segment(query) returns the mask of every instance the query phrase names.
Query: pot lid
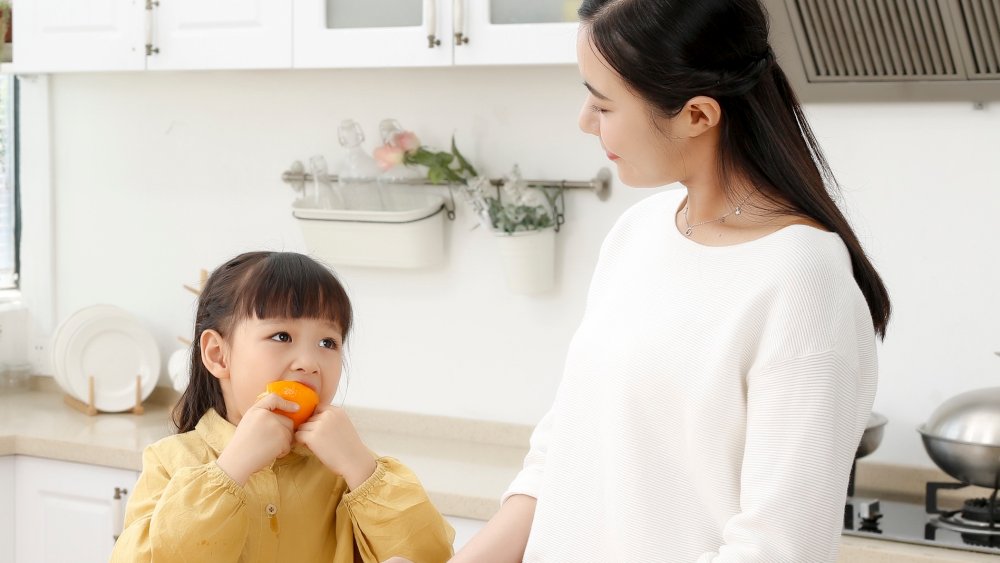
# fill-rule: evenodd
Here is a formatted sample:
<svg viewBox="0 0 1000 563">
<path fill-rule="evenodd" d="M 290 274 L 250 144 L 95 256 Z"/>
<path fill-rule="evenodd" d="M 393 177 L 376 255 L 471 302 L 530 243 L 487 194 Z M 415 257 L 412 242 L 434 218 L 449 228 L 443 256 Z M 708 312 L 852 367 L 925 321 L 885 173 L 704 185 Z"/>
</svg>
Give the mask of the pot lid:
<svg viewBox="0 0 1000 563">
<path fill-rule="evenodd" d="M 920 428 L 921 433 L 934 437 L 974 444 L 1000 446 L 1000 386 L 969 391 L 950 398 L 939 406 L 932 414 L 925 425 Z"/>
</svg>

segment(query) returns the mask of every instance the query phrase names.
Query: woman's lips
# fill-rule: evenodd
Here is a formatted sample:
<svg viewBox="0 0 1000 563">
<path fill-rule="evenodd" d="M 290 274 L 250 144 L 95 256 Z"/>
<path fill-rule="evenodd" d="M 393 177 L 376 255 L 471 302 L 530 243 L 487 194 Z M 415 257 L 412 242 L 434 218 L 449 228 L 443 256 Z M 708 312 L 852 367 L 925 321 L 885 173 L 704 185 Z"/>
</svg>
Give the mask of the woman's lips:
<svg viewBox="0 0 1000 563">
<path fill-rule="evenodd" d="M 613 161 L 618 159 L 621 158 L 617 155 L 609 151 L 606 153 L 608 158 Z"/>
</svg>

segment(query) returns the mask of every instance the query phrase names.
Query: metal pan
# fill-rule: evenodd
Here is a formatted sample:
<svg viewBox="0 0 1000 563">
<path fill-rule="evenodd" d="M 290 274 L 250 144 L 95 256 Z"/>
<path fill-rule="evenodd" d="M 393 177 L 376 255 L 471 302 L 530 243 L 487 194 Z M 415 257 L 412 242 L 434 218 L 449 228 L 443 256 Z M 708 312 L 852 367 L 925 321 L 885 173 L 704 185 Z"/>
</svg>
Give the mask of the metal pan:
<svg viewBox="0 0 1000 563">
<path fill-rule="evenodd" d="M 869 417 L 854 459 L 860 459 L 874 452 L 882 441 L 885 426 L 888 422 L 886 417 L 876 412 L 871 412 Z"/>
</svg>

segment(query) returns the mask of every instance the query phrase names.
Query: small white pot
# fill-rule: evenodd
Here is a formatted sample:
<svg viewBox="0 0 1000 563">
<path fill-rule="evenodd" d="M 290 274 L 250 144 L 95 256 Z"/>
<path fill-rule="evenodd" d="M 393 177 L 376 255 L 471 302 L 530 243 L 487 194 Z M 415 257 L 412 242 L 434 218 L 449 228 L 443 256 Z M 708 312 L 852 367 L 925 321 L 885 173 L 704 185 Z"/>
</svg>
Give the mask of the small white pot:
<svg viewBox="0 0 1000 563">
<path fill-rule="evenodd" d="M 541 230 L 516 232 L 512 234 L 502 233 L 494 233 L 503 262 L 506 280 L 509 288 L 512 292 L 520 294 L 536 294 L 551 290 L 554 286 L 555 252 L 555 231 L 553 227 Z"/>
</svg>

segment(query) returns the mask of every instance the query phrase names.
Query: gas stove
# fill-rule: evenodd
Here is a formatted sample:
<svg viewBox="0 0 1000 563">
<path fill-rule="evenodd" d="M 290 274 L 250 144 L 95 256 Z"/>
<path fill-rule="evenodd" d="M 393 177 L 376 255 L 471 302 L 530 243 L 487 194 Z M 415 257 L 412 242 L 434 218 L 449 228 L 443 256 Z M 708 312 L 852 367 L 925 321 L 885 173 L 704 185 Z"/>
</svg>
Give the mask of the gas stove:
<svg viewBox="0 0 1000 563">
<path fill-rule="evenodd" d="M 959 489 L 969 486 L 963 483 L 943 482 L 927 482 L 925 504 L 890 501 L 849 496 L 845 508 L 843 533 L 847 535 L 949 548 L 1000 555 L 1000 503 L 995 489 L 989 498 L 974 498 L 965 500 L 960 507 L 943 509 L 938 506 L 937 492 L 944 489 Z"/>
</svg>

